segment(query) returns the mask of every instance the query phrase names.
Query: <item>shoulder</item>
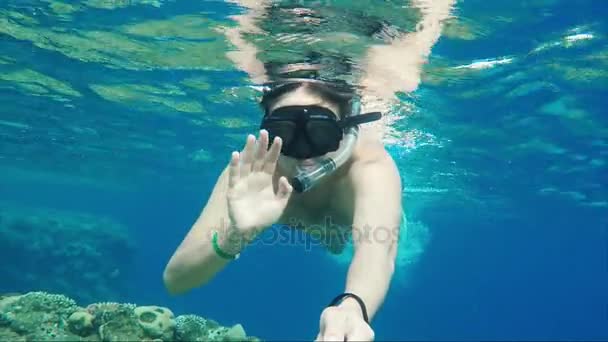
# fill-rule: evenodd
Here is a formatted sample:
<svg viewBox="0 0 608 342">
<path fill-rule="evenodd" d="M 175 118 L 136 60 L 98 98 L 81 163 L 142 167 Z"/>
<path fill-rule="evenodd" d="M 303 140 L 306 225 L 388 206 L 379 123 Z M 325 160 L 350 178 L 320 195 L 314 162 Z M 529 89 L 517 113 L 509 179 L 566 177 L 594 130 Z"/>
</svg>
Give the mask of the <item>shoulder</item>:
<svg viewBox="0 0 608 342">
<path fill-rule="evenodd" d="M 350 180 L 351 186 L 356 186 L 361 183 L 370 184 L 376 184 L 377 181 L 400 182 L 400 175 L 395 161 L 385 148 L 382 142 L 378 140 L 362 139 L 358 144 L 352 156 L 348 171 L 347 178 Z"/>
<path fill-rule="evenodd" d="M 352 166 L 359 166 L 369 164 L 384 164 L 394 162 L 391 156 L 387 151 L 382 141 L 374 133 L 367 135 L 365 131 L 362 131 L 357 143 L 356 148 L 354 149 L 351 161 Z"/>
</svg>

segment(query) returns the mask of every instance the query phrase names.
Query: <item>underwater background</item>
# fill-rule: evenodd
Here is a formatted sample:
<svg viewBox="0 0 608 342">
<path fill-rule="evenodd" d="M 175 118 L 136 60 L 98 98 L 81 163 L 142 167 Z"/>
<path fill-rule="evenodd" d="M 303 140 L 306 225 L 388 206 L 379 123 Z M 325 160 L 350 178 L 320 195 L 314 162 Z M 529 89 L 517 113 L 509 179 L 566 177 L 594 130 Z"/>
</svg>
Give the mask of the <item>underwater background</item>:
<svg viewBox="0 0 608 342">
<path fill-rule="evenodd" d="M 95 301 L 117 301 L 170 307 L 175 313 L 191 313 L 214 319 L 225 325 L 241 323 L 249 334 L 265 339 L 312 340 L 317 335 L 320 312 L 343 289 L 349 256 L 332 257 L 319 246 L 300 243 L 254 244 L 206 286 L 177 297 L 168 296 L 161 281 L 165 264 L 202 209 L 231 152 L 241 148 L 247 133 L 257 132 L 259 116 L 255 90 L 248 86 L 247 77 L 224 56 L 230 47 L 216 27 L 231 24 L 229 16 L 243 11 L 233 4 L 220 1 L 7 0 L 0 7 L 0 293 L 42 291 L 65 294 L 84 304 Z M 403 105 L 393 116 L 386 147 L 397 162 L 403 178 L 404 209 L 409 223 L 407 242 L 401 246 L 397 270 L 388 297 L 373 323 L 377 340 L 608 340 L 608 72 L 608 4 L 604 1 L 524 0 L 520 1 L 460 1 L 421 74 L 422 84 L 414 93 L 402 96 Z M 352 11 L 372 16 L 395 15 L 373 1 L 353 1 Z M 346 1 L 324 2 L 335 8 L 350 5 Z"/>
</svg>

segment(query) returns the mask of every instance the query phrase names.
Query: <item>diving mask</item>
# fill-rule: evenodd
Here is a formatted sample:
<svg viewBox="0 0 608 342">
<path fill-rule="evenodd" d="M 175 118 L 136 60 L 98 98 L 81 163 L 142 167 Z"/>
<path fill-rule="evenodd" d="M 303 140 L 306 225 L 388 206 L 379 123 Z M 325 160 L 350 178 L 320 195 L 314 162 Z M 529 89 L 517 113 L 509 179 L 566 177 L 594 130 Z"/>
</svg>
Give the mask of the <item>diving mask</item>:
<svg viewBox="0 0 608 342">
<path fill-rule="evenodd" d="M 264 117 L 260 128 L 269 131 L 270 142 L 278 135 L 283 141 L 281 154 L 298 159 L 308 159 L 322 156 L 338 149 L 347 129 L 363 123 L 379 120 L 382 114 L 378 112 L 349 116 L 338 121 L 337 115 L 327 108 L 319 106 L 287 106 L 278 108 Z"/>
</svg>

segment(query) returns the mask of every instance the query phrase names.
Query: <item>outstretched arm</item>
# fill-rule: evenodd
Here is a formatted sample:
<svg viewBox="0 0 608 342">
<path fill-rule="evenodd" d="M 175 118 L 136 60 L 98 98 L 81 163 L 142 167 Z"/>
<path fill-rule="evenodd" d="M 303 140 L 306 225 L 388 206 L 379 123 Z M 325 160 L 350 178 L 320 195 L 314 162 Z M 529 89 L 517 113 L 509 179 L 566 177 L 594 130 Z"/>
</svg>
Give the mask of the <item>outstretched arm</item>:
<svg viewBox="0 0 608 342">
<path fill-rule="evenodd" d="M 387 154 L 382 154 L 381 160 L 360 163 L 353 166 L 350 172 L 353 184 L 355 200 L 355 206 L 353 226 L 353 240 L 355 251 L 349 269 L 346 284 L 345 291 L 354 293 L 360 296 L 366 304 L 370 321 L 382 305 L 393 275 L 402 214 L 401 180 L 396 166 L 392 158 Z M 347 299 L 344 304 L 360 309 L 356 302 Z"/>
<path fill-rule="evenodd" d="M 401 181 L 396 165 L 387 152 L 375 160 L 355 162 L 349 172 L 354 189 L 355 208 L 352 232 L 355 250 L 347 275 L 345 291 L 359 296 L 365 304 L 370 322 L 381 307 L 387 294 L 394 271 L 402 215 L 401 202 Z M 320 330 L 317 340 L 322 341 L 332 340 L 369 341 L 374 340 L 374 332 L 364 321 L 361 308 L 355 299 L 348 297 L 337 306 L 325 309 L 321 318 Z"/>
<path fill-rule="evenodd" d="M 416 28 L 415 32 L 398 37 L 386 45 L 375 45 L 369 48 L 364 63 L 364 73 L 360 83 L 366 90 L 364 97 L 393 103 L 395 92 L 411 92 L 415 91 L 420 83 L 422 67 L 427 61 L 433 47 L 440 37 L 444 21 L 450 17 L 456 0 L 412 0 L 412 5 L 420 10 L 422 17 Z"/>
</svg>

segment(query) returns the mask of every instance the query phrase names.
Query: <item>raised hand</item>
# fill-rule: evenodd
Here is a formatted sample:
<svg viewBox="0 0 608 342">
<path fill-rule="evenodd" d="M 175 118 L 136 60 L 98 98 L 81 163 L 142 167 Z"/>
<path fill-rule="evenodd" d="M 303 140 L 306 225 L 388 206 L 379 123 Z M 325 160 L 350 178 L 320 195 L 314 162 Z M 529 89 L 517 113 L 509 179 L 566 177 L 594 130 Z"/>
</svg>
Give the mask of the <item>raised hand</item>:
<svg viewBox="0 0 608 342">
<path fill-rule="evenodd" d="M 274 139 L 272 146 L 268 148 L 269 138 L 267 130 L 261 130 L 258 142 L 253 135 L 249 135 L 242 153 L 233 152 L 229 167 L 228 209 L 230 217 L 236 228 L 244 234 L 249 235 L 266 228 L 275 223 L 283 213 L 293 189 L 285 177 L 280 177 L 276 191 L 273 183 L 273 179 L 282 144 L 282 140 L 278 137 Z"/>
</svg>

